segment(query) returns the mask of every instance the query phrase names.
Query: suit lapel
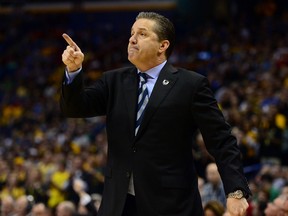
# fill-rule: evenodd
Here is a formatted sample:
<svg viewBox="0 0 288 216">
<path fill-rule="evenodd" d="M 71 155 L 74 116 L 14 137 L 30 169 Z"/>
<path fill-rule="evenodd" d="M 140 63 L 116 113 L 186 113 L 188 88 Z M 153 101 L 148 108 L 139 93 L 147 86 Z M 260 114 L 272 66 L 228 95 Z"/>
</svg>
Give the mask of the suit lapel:
<svg viewBox="0 0 288 216">
<path fill-rule="evenodd" d="M 138 86 L 137 73 L 137 69 L 135 68 L 125 73 L 124 72 L 123 81 L 123 85 L 125 102 L 127 107 L 129 120 L 128 118 L 131 134 L 131 137 L 134 137 L 135 125 L 136 108 L 137 104 L 137 98 Z"/>
<path fill-rule="evenodd" d="M 157 80 L 154 87 L 145 111 L 144 117 L 141 124 L 137 134 L 136 138 L 140 136 L 147 126 L 151 118 L 157 109 L 173 87 L 176 82 L 178 78 L 177 73 L 177 69 L 175 68 L 171 65 L 167 63 L 163 68 L 161 71 Z"/>
</svg>

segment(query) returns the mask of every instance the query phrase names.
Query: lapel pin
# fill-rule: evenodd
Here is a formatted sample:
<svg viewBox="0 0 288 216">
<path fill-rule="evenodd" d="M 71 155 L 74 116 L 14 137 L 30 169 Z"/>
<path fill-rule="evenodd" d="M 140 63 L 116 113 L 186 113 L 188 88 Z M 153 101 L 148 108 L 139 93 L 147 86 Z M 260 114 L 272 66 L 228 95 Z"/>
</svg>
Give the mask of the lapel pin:
<svg viewBox="0 0 288 216">
<path fill-rule="evenodd" d="M 165 79 L 164 79 L 162 83 L 164 85 L 168 85 L 169 83 L 169 81 Z"/>
</svg>

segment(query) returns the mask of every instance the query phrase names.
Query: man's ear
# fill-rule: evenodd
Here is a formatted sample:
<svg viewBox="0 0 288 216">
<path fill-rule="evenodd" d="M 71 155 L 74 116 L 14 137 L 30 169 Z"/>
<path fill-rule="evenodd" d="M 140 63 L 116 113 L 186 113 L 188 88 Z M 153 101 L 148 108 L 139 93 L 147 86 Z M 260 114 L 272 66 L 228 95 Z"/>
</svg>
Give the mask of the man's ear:
<svg viewBox="0 0 288 216">
<path fill-rule="evenodd" d="M 162 53 L 166 51 L 170 45 L 170 42 L 168 40 L 164 40 L 162 41 L 161 42 L 159 48 L 159 53 Z"/>
</svg>

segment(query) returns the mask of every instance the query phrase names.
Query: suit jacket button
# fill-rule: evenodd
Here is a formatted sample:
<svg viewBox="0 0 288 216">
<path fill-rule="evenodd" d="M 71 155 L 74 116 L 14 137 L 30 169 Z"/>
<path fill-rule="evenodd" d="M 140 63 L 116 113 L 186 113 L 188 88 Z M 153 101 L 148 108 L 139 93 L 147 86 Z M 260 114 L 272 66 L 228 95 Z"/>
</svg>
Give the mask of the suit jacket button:
<svg viewBox="0 0 288 216">
<path fill-rule="evenodd" d="M 132 147 L 134 148 L 132 149 L 135 154 L 137 150 L 136 147 Z"/>
</svg>

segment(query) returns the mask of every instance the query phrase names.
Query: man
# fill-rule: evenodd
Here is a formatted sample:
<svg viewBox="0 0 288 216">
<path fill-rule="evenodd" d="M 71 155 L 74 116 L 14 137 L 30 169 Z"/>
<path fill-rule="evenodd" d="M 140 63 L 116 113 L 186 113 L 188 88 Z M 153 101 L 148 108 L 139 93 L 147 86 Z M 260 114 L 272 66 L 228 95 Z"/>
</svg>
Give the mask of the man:
<svg viewBox="0 0 288 216">
<path fill-rule="evenodd" d="M 73 188 L 74 190 L 78 195 L 80 199 L 79 198 L 78 208 L 78 212 L 82 215 L 86 215 L 86 216 L 90 215 L 93 216 L 97 216 L 97 209 L 94 201 L 90 195 L 85 190 L 86 186 L 86 182 L 83 180 L 79 178 L 80 179 L 74 179 L 73 182 Z"/>
<path fill-rule="evenodd" d="M 8 195 L 6 196 L 1 197 L 0 214 L 2 216 L 9 216 L 13 215 L 14 211 L 15 202 L 12 196 Z"/>
<path fill-rule="evenodd" d="M 14 207 L 15 210 L 14 213 L 15 216 L 26 216 L 30 214 L 34 201 L 33 197 L 24 195 L 18 197 L 15 202 Z"/>
<path fill-rule="evenodd" d="M 206 170 L 206 178 L 207 182 L 203 185 L 201 196 L 203 206 L 204 206 L 210 201 L 216 200 L 224 206 L 226 205 L 226 198 L 222 183 L 221 178 L 218 171 L 217 166 L 215 163 L 211 163 L 207 165 Z"/>
<path fill-rule="evenodd" d="M 62 34 L 68 45 L 62 56 L 62 60 L 66 66 L 65 78 L 62 86 L 61 108 L 66 117 L 86 117 L 106 115 L 108 144 L 108 154 L 103 198 L 98 215 L 103 216 L 157 216 L 161 215 L 186 216 L 194 216 L 203 215 L 203 210 L 197 184 L 197 175 L 193 164 L 192 149 L 192 142 L 195 131 L 199 128 L 203 136 L 208 150 L 214 157 L 224 184 L 226 195 L 230 194 L 227 200 L 227 207 L 231 215 L 244 215 L 248 205 L 246 199 L 250 193 L 246 180 L 243 174 L 239 150 L 236 143 L 236 139 L 230 134 L 231 129 L 224 119 L 211 92 L 206 78 L 194 72 L 183 69 L 176 69 L 167 61 L 173 49 L 175 34 L 173 24 L 166 18 L 156 13 L 150 12 L 141 12 L 132 27 L 128 47 L 128 59 L 134 66 L 119 69 L 107 72 L 90 87 L 84 87 L 82 79 L 82 64 L 84 56 L 77 44 L 66 34 Z"/>
<path fill-rule="evenodd" d="M 73 216 L 77 214 L 77 211 L 75 206 L 73 202 L 69 201 L 63 201 L 59 203 L 56 208 L 56 216 Z"/>
<path fill-rule="evenodd" d="M 45 205 L 44 203 L 36 203 L 38 204 L 34 204 L 31 211 L 31 216 L 50 216 L 50 214 L 49 210 Z"/>
</svg>

